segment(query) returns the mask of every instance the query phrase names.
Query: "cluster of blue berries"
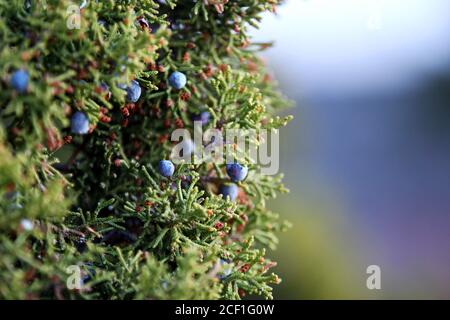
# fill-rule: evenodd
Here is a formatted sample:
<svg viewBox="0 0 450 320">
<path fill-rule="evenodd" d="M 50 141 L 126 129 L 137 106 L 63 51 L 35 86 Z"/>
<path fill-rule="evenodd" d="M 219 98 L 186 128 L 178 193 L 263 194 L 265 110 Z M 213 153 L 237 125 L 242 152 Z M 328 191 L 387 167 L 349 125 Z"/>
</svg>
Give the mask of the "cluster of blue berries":
<svg viewBox="0 0 450 320">
<path fill-rule="evenodd" d="M 228 175 L 233 182 L 237 182 L 241 181 L 245 179 L 248 173 L 248 168 L 238 163 L 226 164 L 226 170 Z M 239 189 L 235 183 L 227 183 L 222 185 L 221 186 L 219 192 L 224 198 L 229 198 L 232 202 L 237 198 Z"/>
<path fill-rule="evenodd" d="M 248 168 L 237 163 L 227 165 L 227 173 L 232 181 L 237 182 L 244 180 L 248 172 Z M 235 183 L 225 183 L 220 186 L 219 193 L 226 199 L 233 201 L 235 201 L 238 195 L 239 187 Z M 174 164 L 169 160 L 160 160 L 158 167 L 159 172 L 163 177 L 169 178 L 173 176 L 175 169 Z"/>
<path fill-rule="evenodd" d="M 127 99 L 129 102 L 136 103 L 139 99 L 142 93 L 142 89 L 139 84 L 136 80 L 132 80 L 130 84 L 128 85 L 127 85 L 123 83 L 119 83 L 117 86 L 121 89 L 126 91 L 127 95 Z"/>
</svg>

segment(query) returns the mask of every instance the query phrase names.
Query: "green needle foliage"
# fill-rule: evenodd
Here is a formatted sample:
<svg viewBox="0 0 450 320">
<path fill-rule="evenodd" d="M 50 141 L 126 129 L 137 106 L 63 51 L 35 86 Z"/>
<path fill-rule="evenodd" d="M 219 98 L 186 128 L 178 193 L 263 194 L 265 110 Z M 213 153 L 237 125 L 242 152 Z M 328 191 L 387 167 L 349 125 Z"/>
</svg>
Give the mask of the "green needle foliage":
<svg viewBox="0 0 450 320">
<path fill-rule="evenodd" d="M 212 118 L 204 128 L 278 129 L 291 119 L 274 117 L 274 112 L 288 105 L 266 73 L 256 54 L 270 44 L 251 44 L 246 29 L 258 26 L 261 12 L 275 10 L 278 0 L 96 0 L 85 1 L 79 14 L 74 13 L 82 1 L 54 0 L 0 0 L 0 299 L 238 299 L 247 293 L 272 299 L 271 286 L 281 280 L 269 270 L 276 264 L 265 257 L 265 248 L 274 248 L 277 243 L 275 234 L 288 226 L 265 207 L 265 201 L 286 190 L 281 183 L 281 176 L 265 176 L 258 174 L 258 165 L 243 159 L 251 173 L 239 186 L 239 195 L 235 202 L 218 195 L 219 184 L 228 182 L 224 164 L 198 163 L 177 165 L 173 177 L 165 178 L 156 171 L 158 162 L 169 157 L 173 144 L 170 140 L 170 133 L 177 128 L 193 129 L 193 116 L 207 109 Z M 70 118 L 77 111 L 85 112 L 89 120 L 89 131 L 86 135 L 71 134 Z M 29 73 L 29 82 L 25 92 L 16 91 L 11 84 L 12 74 L 21 68 Z M 120 88 L 135 79 L 143 90 L 137 103 L 127 102 L 127 92 Z M 178 91 L 168 85 L 168 76 L 175 71 L 183 72 L 189 80 L 184 88 Z M 83 287 L 76 289 L 69 289 L 71 265 L 81 268 Z M 78 22 L 79 28 L 67 27 Z"/>
</svg>

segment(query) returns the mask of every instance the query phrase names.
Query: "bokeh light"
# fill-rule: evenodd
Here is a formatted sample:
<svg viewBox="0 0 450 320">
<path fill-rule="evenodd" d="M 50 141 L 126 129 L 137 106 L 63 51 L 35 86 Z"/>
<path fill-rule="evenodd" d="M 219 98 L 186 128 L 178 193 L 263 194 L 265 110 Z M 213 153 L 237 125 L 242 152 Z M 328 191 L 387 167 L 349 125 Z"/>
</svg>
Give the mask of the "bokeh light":
<svg viewBox="0 0 450 320">
<path fill-rule="evenodd" d="M 280 263 L 279 271 L 285 280 L 276 293 L 278 298 L 362 298 L 450 298 L 450 169 L 450 21 L 448 17 L 450 2 L 446 0 L 308 0 L 291 0 L 279 7 L 277 16 L 265 15 L 261 29 L 253 31 L 256 41 L 276 40 L 276 46 L 262 54 L 285 92 L 298 105 L 290 111 L 296 119 L 282 132 L 281 171 L 288 173 L 285 180 L 292 193 L 277 200 L 273 207 L 294 223 L 294 227 L 282 236 L 279 251 L 273 253 Z M 382 290 L 366 289 L 366 267 L 373 264 L 380 265 L 382 274 Z"/>
</svg>

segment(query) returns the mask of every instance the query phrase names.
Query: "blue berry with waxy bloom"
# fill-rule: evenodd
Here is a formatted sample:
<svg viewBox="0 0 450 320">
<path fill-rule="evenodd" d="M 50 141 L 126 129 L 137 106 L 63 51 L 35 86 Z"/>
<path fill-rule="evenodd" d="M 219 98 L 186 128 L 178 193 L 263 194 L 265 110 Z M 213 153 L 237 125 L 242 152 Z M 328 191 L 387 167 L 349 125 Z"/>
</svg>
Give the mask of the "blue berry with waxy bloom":
<svg viewBox="0 0 450 320">
<path fill-rule="evenodd" d="M 84 112 L 77 111 L 72 117 L 71 120 L 71 129 L 72 133 L 77 134 L 87 134 L 89 130 L 89 120 L 87 116 Z"/>
<path fill-rule="evenodd" d="M 162 176 L 166 177 L 170 177 L 174 174 L 175 168 L 174 164 L 171 161 L 167 160 L 161 160 L 159 163 L 159 171 Z"/>
<path fill-rule="evenodd" d="M 238 194 L 238 187 L 237 185 L 233 183 L 228 183 L 230 184 L 224 184 L 220 186 L 219 193 L 220 194 L 226 199 L 228 198 L 232 201 L 233 201 L 237 198 Z"/>
<path fill-rule="evenodd" d="M 187 80 L 186 75 L 180 72 L 176 71 L 169 76 L 169 84 L 176 89 L 181 89 L 186 86 Z"/>
<path fill-rule="evenodd" d="M 227 164 L 226 166 L 226 170 L 228 175 L 231 179 L 232 181 L 236 182 L 241 181 L 245 179 L 248 173 L 248 168 L 238 163 L 233 163 L 231 164 Z"/>
<path fill-rule="evenodd" d="M 130 102 L 134 103 L 138 101 L 141 95 L 142 91 L 142 90 L 138 82 L 134 80 L 133 80 L 126 90 L 127 90 L 127 98 Z"/>
<path fill-rule="evenodd" d="M 195 116 L 194 116 L 193 120 L 196 121 L 200 121 L 203 126 L 209 123 L 210 119 L 210 113 L 207 111 L 202 111 L 201 113 Z"/>
<path fill-rule="evenodd" d="M 29 81 L 29 76 L 28 72 L 22 69 L 15 71 L 12 75 L 10 81 L 11 86 L 16 90 L 21 93 L 25 92 L 27 90 Z"/>
</svg>

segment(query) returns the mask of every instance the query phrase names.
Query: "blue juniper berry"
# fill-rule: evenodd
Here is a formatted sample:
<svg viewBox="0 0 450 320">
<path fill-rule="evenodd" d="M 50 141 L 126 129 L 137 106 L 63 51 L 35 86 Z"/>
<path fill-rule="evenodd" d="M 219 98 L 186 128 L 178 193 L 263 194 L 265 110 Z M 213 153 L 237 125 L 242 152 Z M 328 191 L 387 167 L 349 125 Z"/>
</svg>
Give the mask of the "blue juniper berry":
<svg viewBox="0 0 450 320">
<path fill-rule="evenodd" d="M 136 80 L 133 80 L 126 90 L 127 92 L 127 98 L 130 102 L 135 103 L 139 100 L 140 96 L 141 96 L 142 90 L 139 84 Z"/>
<path fill-rule="evenodd" d="M 228 198 L 232 201 L 233 201 L 237 198 L 238 192 L 238 187 L 236 184 L 232 183 L 227 183 L 229 184 L 225 184 L 221 185 L 219 192 L 225 199 Z"/>
<path fill-rule="evenodd" d="M 173 174 L 175 170 L 175 168 L 172 162 L 168 160 L 161 160 L 159 163 L 159 171 L 162 176 L 167 177 L 171 177 Z"/>
<path fill-rule="evenodd" d="M 29 76 L 28 72 L 22 69 L 19 69 L 12 74 L 10 81 L 11 86 L 16 90 L 21 93 L 24 93 L 27 89 L 28 88 Z"/>
<path fill-rule="evenodd" d="M 77 111 L 72 117 L 71 120 L 71 129 L 72 133 L 77 134 L 87 134 L 89 130 L 89 120 L 87 116 L 84 112 Z"/>
<path fill-rule="evenodd" d="M 241 181 L 245 179 L 248 173 L 248 168 L 238 163 L 233 163 L 231 164 L 227 164 L 226 166 L 226 170 L 229 177 L 230 177 L 232 181 L 237 182 Z"/>
<path fill-rule="evenodd" d="M 174 71 L 169 77 L 169 84 L 176 89 L 181 89 L 186 85 L 187 81 L 186 75 L 178 71 Z"/>
</svg>

